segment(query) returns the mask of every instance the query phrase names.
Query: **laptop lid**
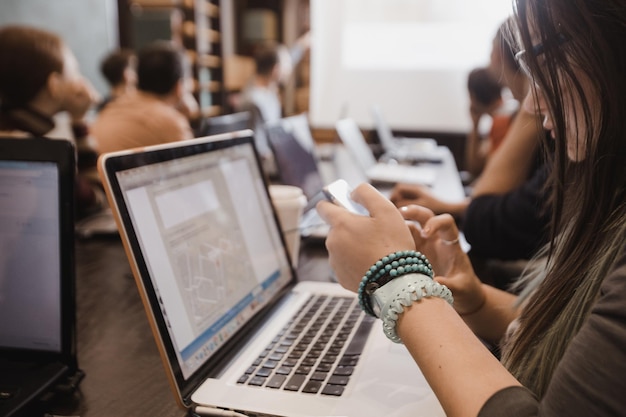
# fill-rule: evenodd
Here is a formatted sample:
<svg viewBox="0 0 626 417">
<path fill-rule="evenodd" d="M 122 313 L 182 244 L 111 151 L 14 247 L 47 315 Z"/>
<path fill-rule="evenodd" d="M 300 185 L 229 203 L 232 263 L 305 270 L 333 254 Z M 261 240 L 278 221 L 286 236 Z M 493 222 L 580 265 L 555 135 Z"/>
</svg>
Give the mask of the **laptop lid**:
<svg viewBox="0 0 626 417">
<path fill-rule="evenodd" d="M 377 162 L 374 156 L 356 122 L 351 117 L 337 121 L 336 126 L 339 137 L 349 152 L 354 158 L 356 163 L 363 172 L 370 182 L 384 184 L 408 183 L 413 184 L 419 184 L 431 186 L 436 181 L 437 170 L 429 166 L 414 166 L 395 163 L 387 163 Z"/>
<path fill-rule="evenodd" d="M 124 244 L 170 379 L 182 406 L 190 406 L 190 396 L 201 382 L 218 371 L 236 351 L 243 337 L 262 320 L 264 313 L 295 280 L 286 249 L 269 196 L 253 141 L 251 130 L 130 151 L 101 155 L 99 169 L 112 207 L 117 216 Z"/>
<path fill-rule="evenodd" d="M 305 122 L 308 127 L 308 121 L 300 116 L 286 118 L 267 126 L 268 140 L 274 155 L 280 181 L 284 184 L 297 186 L 302 190 L 309 201 L 325 186 L 318 167 L 318 162 L 314 150 L 310 132 L 303 130 L 301 124 Z"/>
<path fill-rule="evenodd" d="M 354 158 L 356 163 L 361 171 L 365 173 L 370 169 L 377 164 L 377 162 L 362 133 L 355 120 L 351 118 L 344 118 L 336 122 L 336 129 L 340 139 Z"/>
<path fill-rule="evenodd" d="M 26 406 L 64 375 L 77 369 L 75 345 L 75 281 L 74 258 L 74 191 L 75 152 L 72 144 L 66 141 L 38 138 L 32 139 L 0 138 L 0 379 L 0 388 L 9 399 L 0 401 L 0 414 L 9 415 Z"/>
<path fill-rule="evenodd" d="M 392 130 L 384 118 L 380 109 L 379 105 L 372 105 L 371 110 L 374 119 L 375 127 L 381 146 L 384 152 L 388 152 L 392 151 L 396 147 L 393 135 Z"/>
</svg>

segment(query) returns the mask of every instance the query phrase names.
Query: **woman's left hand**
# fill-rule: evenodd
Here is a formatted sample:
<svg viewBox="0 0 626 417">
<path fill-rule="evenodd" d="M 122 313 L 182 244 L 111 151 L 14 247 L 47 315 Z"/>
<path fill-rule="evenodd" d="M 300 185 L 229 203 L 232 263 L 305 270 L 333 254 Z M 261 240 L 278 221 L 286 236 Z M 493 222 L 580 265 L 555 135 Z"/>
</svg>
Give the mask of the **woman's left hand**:
<svg viewBox="0 0 626 417">
<path fill-rule="evenodd" d="M 453 218 L 447 214 L 435 216 L 432 211 L 420 206 L 412 205 L 399 210 L 408 222 L 417 250 L 423 253 L 429 260 L 435 273 L 435 280 L 447 286 L 452 292 L 454 296 L 454 308 L 461 314 L 475 311 L 484 303 L 485 297 L 484 290 L 481 282 L 476 275 L 468 256 L 462 249 L 459 242 L 459 231 Z"/>
<path fill-rule="evenodd" d="M 352 199 L 366 208 L 371 213 L 369 217 L 352 213 L 341 207 L 326 201 L 318 202 L 317 209 L 320 215 L 331 227 L 330 231 L 326 240 L 326 246 L 329 252 L 329 261 L 341 285 L 350 290 L 356 291 L 364 274 L 376 261 L 390 253 L 402 250 L 415 250 L 415 244 L 411 233 L 398 209 L 385 197 L 369 184 L 361 184 L 352 193 Z"/>
</svg>

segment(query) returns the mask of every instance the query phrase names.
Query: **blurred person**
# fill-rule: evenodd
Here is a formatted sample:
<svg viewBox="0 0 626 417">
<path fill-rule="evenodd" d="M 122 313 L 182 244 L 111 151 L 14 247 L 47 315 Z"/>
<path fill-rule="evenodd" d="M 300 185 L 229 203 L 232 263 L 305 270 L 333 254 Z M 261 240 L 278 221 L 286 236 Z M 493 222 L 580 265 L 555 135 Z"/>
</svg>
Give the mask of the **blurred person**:
<svg viewBox="0 0 626 417">
<path fill-rule="evenodd" d="M 183 140 L 193 138 L 193 133 L 188 118 L 177 109 L 183 105 L 184 99 L 190 94 L 188 76 L 189 68 L 184 53 L 170 41 L 156 41 L 141 49 L 137 55 L 137 89 L 117 99 L 106 106 L 96 119 L 92 127 L 92 133 L 98 152 L 103 153 Z"/>
<path fill-rule="evenodd" d="M 276 175 L 276 167 L 273 159 L 273 155 L 266 136 L 265 124 L 279 121 L 283 116 L 283 108 L 280 93 L 281 86 L 285 84 L 291 76 L 294 68 L 302 58 L 303 54 L 310 46 L 310 34 L 307 32 L 299 38 L 291 49 L 281 44 L 272 44 L 259 46 L 254 53 L 255 72 L 237 100 L 236 111 L 250 111 L 252 118 L 252 124 L 255 131 L 255 143 L 263 162 L 265 172 L 271 176 Z"/>
<path fill-rule="evenodd" d="M 133 51 L 128 49 L 117 49 L 107 54 L 100 64 L 100 70 L 103 76 L 109 85 L 110 89 L 109 93 L 98 105 L 98 111 L 101 111 L 108 103 L 125 94 L 135 91 L 137 82 L 137 75 L 136 70 L 137 60 Z"/>
<path fill-rule="evenodd" d="M 0 136 L 21 137 L 44 137 L 56 128 L 54 117 L 65 112 L 70 116 L 73 138 L 77 151 L 77 169 L 76 184 L 77 214 L 79 218 L 101 209 L 105 202 L 95 168 L 97 155 L 88 143 L 89 130 L 85 118 L 88 111 L 98 100 L 98 94 L 86 78 L 81 74 L 77 60 L 72 52 L 58 35 L 48 31 L 29 26 L 11 25 L 0 28 Z"/>
<path fill-rule="evenodd" d="M 470 104 L 470 113 L 472 121 L 472 129 L 468 135 L 466 143 L 466 149 L 465 168 L 473 178 L 479 177 L 490 155 L 494 153 L 502 142 L 510 126 L 514 111 L 511 110 L 511 106 L 506 105 L 503 95 L 504 86 L 499 82 L 488 68 L 476 68 L 469 73 L 467 82 Z M 490 123 L 489 130 L 485 135 L 483 126 L 486 120 Z"/>
</svg>

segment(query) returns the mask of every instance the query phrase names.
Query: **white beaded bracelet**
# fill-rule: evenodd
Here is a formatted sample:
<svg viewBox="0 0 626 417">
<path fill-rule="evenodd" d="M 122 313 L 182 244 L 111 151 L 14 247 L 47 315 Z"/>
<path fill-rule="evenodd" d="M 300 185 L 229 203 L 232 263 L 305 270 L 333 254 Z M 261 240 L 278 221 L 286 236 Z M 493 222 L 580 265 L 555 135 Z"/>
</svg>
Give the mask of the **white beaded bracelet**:
<svg viewBox="0 0 626 417">
<path fill-rule="evenodd" d="M 440 284 L 433 280 L 428 275 L 413 273 L 401 276 L 392 280 L 375 291 L 371 297 L 372 304 L 375 314 L 382 319 L 383 325 L 383 330 L 386 336 L 395 343 L 402 343 L 396 331 L 396 324 L 399 314 L 403 313 L 405 307 L 410 306 L 413 302 L 418 301 L 425 297 L 438 297 L 442 298 L 453 305 L 453 297 L 451 291 L 444 285 Z"/>
</svg>

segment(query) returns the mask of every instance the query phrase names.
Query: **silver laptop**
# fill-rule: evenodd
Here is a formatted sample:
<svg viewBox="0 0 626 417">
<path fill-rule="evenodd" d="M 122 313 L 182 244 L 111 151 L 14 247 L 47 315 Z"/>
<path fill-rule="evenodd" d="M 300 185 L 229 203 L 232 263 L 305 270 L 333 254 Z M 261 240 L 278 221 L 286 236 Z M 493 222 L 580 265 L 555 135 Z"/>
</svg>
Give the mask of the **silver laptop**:
<svg viewBox="0 0 626 417">
<path fill-rule="evenodd" d="M 99 168 L 120 227 L 122 237 L 168 375 L 179 404 L 200 414 L 218 408 L 262 415 L 299 417 L 310 416 L 444 416 L 443 410 L 416 365 L 403 347 L 386 340 L 378 323 L 370 321 L 360 311 L 354 295 L 335 283 L 317 282 L 298 282 L 291 266 L 255 149 L 251 130 L 101 156 Z"/>
<path fill-rule="evenodd" d="M 417 165 L 417 166 L 392 163 L 377 162 L 372 151 L 368 145 L 356 122 L 350 118 L 346 118 L 339 120 L 336 124 L 336 129 L 339 137 L 348 151 L 354 159 L 355 163 L 368 179 L 372 183 L 392 184 L 399 183 L 419 184 L 432 186 L 436 179 L 437 169 L 430 165 Z"/>
<path fill-rule="evenodd" d="M 383 156 L 386 159 L 394 159 L 402 162 L 417 163 L 440 163 L 442 160 L 436 141 L 431 138 L 395 137 L 391 128 L 384 117 L 380 108 L 378 105 L 372 105 L 371 109 L 376 131 L 382 148 L 384 153 Z"/>
</svg>

